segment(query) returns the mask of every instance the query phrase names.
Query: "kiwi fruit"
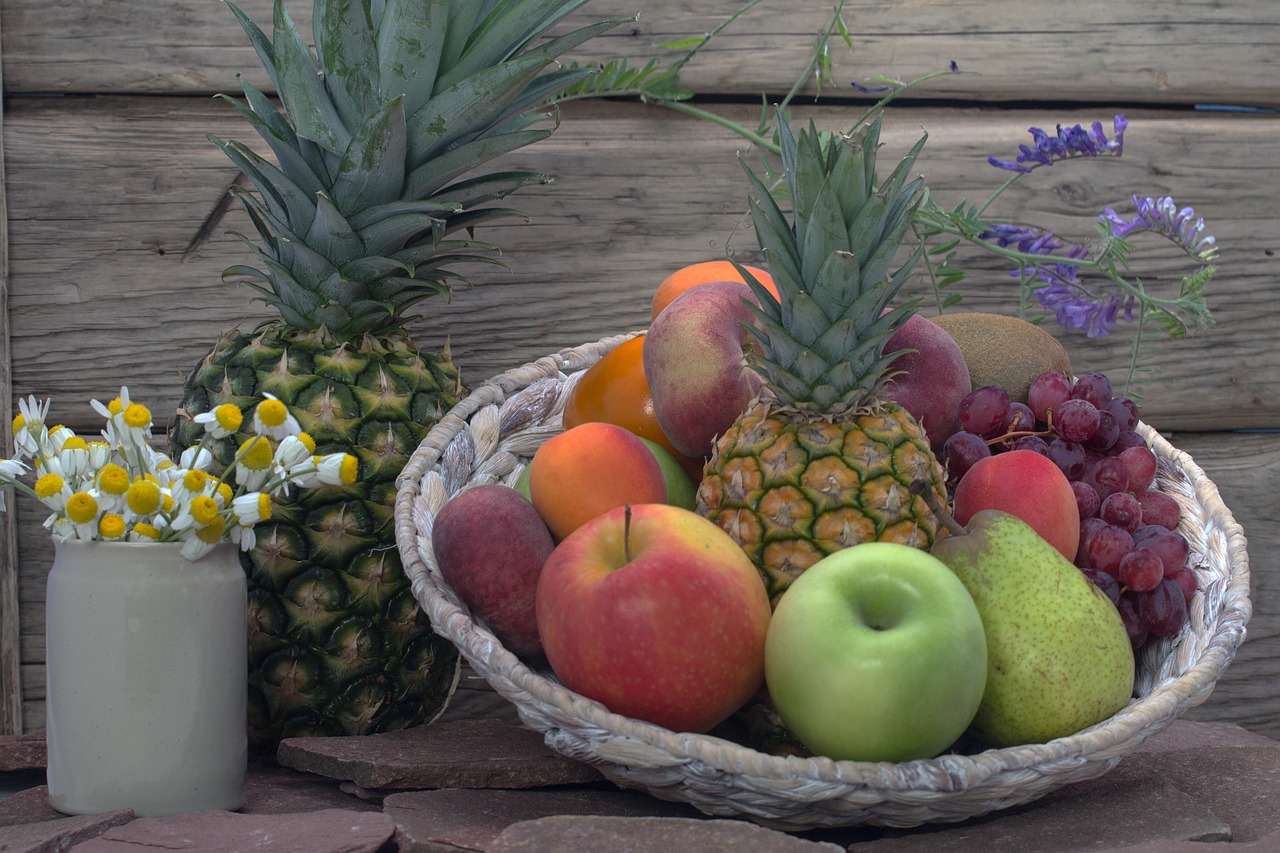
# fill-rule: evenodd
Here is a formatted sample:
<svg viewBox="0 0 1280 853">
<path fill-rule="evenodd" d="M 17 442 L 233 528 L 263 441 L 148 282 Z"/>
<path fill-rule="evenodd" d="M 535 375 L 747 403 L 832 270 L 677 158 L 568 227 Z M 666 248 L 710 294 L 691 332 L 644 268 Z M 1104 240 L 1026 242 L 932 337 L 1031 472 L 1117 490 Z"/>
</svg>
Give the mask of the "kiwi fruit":
<svg viewBox="0 0 1280 853">
<path fill-rule="evenodd" d="M 1014 401 L 1026 402 L 1030 384 L 1035 377 L 1047 371 L 1057 371 L 1073 377 L 1069 355 L 1061 343 L 1043 328 L 1016 317 L 982 312 L 958 312 L 929 318 L 946 331 L 957 343 L 969 370 L 973 387 L 996 385 L 1003 387 Z"/>
</svg>

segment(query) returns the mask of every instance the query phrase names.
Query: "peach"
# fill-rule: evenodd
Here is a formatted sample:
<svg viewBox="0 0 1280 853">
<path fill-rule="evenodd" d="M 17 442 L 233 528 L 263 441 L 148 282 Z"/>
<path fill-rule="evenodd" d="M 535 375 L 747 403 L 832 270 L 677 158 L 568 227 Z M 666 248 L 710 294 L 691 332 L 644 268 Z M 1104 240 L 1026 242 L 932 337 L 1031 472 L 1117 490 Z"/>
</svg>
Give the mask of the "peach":
<svg viewBox="0 0 1280 853">
<path fill-rule="evenodd" d="M 917 313 L 910 317 L 885 343 L 883 351 L 912 350 L 901 355 L 890 364 L 889 372 L 902 371 L 890 379 L 884 390 L 884 397 L 899 404 L 911 414 L 925 431 L 935 452 L 940 452 L 947 438 L 958 429 L 958 411 L 961 400 L 972 390 L 970 374 L 962 351 L 956 341 L 937 324 Z"/>
<path fill-rule="evenodd" d="M 611 509 L 628 504 L 665 502 L 668 495 L 667 482 L 660 464 L 643 440 L 623 427 L 603 422 L 587 422 L 573 427 L 547 440 L 538 448 L 529 464 L 529 489 L 532 503 L 558 542 L 589 520 Z"/>
<path fill-rule="evenodd" d="M 482 620 L 509 651 L 530 662 L 543 658 L 536 620 L 536 591 L 542 567 L 556 544 L 543 520 L 530 503 L 512 488 L 497 484 L 476 486 L 459 493 L 438 512 L 432 528 L 432 546 L 443 578 L 474 615 Z"/>
<path fill-rule="evenodd" d="M 1045 456 L 1030 450 L 1011 450 L 980 459 L 959 479 L 954 494 L 954 517 L 964 526 L 977 511 L 988 509 L 1002 510 L 1018 517 L 1071 561 L 1075 559 L 1080 537 L 1080 519 L 1074 492 L 1066 477 L 1054 462 Z"/>
<path fill-rule="evenodd" d="M 755 343 L 747 327 L 755 321 L 747 302 L 757 302 L 746 284 L 738 282 L 709 282 L 692 287 L 674 300 L 653 322 L 648 331 L 642 355 L 656 417 L 664 434 L 679 452 L 699 460 L 709 455 L 714 438 L 722 433 L 739 417 L 761 388 L 761 378 L 747 364 L 743 351 Z"/>
</svg>

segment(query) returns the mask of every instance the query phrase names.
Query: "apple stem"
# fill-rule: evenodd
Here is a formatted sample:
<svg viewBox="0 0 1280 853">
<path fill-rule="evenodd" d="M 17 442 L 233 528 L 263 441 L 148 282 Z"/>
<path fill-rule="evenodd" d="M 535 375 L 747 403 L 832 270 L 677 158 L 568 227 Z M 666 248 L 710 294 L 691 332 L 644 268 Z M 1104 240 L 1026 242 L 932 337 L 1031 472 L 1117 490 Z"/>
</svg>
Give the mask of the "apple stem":
<svg viewBox="0 0 1280 853">
<path fill-rule="evenodd" d="M 944 504 L 938 498 L 931 485 L 923 479 L 917 479 L 911 485 L 910 492 L 915 495 L 921 495 L 930 509 L 945 527 L 954 535 L 963 535 L 968 532 L 955 518 Z"/>
<path fill-rule="evenodd" d="M 629 534 L 632 512 L 630 503 L 624 505 L 624 535 L 623 539 L 624 553 L 624 563 L 629 563 L 631 560 L 629 549 Z"/>
</svg>

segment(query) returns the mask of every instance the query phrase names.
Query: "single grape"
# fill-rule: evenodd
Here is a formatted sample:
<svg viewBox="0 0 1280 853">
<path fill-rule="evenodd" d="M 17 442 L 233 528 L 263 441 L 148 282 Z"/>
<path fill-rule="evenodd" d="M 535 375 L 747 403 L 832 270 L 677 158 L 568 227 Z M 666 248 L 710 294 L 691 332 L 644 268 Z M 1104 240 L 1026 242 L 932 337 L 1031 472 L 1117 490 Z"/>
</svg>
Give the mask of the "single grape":
<svg viewBox="0 0 1280 853">
<path fill-rule="evenodd" d="M 1136 497 L 1127 491 L 1116 491 L 1102 499 L 1098 512 L 1099 517 L 1111 524 L 1118 526 L 1131 533 L 1142 524 L 1142 508 Z"/>
<path fill-rule="evenodd" d="M 1134 533 L 1135 546 L 1150 550 L 1159 556 L 1167 572 L 1173 568 L 1185 566 L 1191 553 L 1186 539 L 1176 532 L 1167 529 L 1151 526 L 1155 529 L 1145 526 Z"/>
<path fill-rule="evenodd" d="M 1136 494 L 1141 494 L 1149 489 L 1154 480 L 1157 467 L 1157 460 L 1155 455 L 1147 446 L 1126 448 L 1119 452 L 1117 457 L 1124 464 L 1128 477 L 1128 490 Z"/>
<path fill-rule="evenodd" d="M 1110 380 L 1101 372 L 1094 371 L 1081 375 L 1073 385 L 1071 392 L 1072 399 L 1085 400 L 1091 403 L 1095 408 L 1102 409 L 1112 400 L 1112 386 Z"/>
<path fill-rule="evenodd" d="M 1163 579 L 1150 591 L 1135 595 L 1138 612 L 1150 635 L 1161 637 L 1169 637 L 1175 635 L 1187 623 L 1188 613 L 1185 599 L 1181 589 L 1176 582 L 1170 579 Z"/>
<path fill-rule="evenodd" d="M 1049 446 L 1045 439 L 1038 435 L 1024 435 L 1015 439 L 1010 449 L 1017 450 L 1029 450 L 1044 456 L 1048 456 L 1048 450 Z"/>
<path fill-rule="evenodd" d="M 1115 525 L 1107 524 L 1091 535 L 1088 547 L 1088 558 L 1090 567 L 1119 578 L 1119 566 L 1124 556 L 1134 550 L 1134 540 L 1129 532 Z"/>
<path fill-rule="evenodd" d="M 1113 454 L 1117 454 L 1130 447 L 1147 447 L 1146 440 L 1137 432 L 1130 430 L 1122 430 L 1117 437 L 1109 452 Z"/>
<path fill-rule="evenodd" d="M 1074 562 L 1080 568 L 1092 568 L 1088 555 L 1088 549 L 1094 535 L 1108 524 L 1095 516 L 1081 519 L 1080 526 L 1080 538 L 1076 556 Z"/>
<path fill-rule="evenodd" d="M 1120 425 L 1121 431 L 1133 431 L 1140 420 L 1139 410 L 1136 404 L 1130 399 L 1126 397 L 1114 397 L 1105 405 L 1104 410 L 1110 412 L 1117 420 Z"/>
<path fill-rule="evenodd" d="M 1159 557 L 1151 550 L 1144 548 L 1136 548 L 1120 559 L 1118 581 L 1130 589 L 1140 592 L 1150 591 L 1164 578 L 1164 567 Z"/>
<path fill-rule="evenodd" d="M 1061 404 L 1071 397 L 1071 381 L 1065 374 L 1053 371 L 1040 374 L 1031 381 L 1028 393 L 1028 404 L 1035 418 L 1042 423 L 1048 422 L 1050 409 L 1056 411 Z"/>
<path fill-rule="evenodd" d="M 1078 512 L 1082 520 L 1097 516 L 1099 512 L 1102 502 L 1097 492 L 1091 485 L 1078 481 L 1073 481 L 1070 485 L 1075 496 Z"/>
<path fill-rule="evenodd" d="M 1086 400 L 1071 399 L 1064 402 L 1055 412 L 1053 418 L 1053 428 L 1064 440 L 1081 443 L 1092 437 L 1099 424 L 1099 412 L 1093 404 Z"/>
<path fill-rule="evenodd" d="M 1133 649 L 1138 649 L 1145 643 L 1149 635 L 1145 622 L 1139 613 L 1136 599 L 1137 593 L 1124 592 L 1117 604 L 1117 609 L 1127 632 Z"/>
<path fill-rule="evenodd" d="M 1089 568 L 1081 569 L 1082 573 L 1110 599 L 1113 604 L 1118 604 L 1122 592 L 1119 582 L 1109 574 Z"/>
<path fill-rule="evenodd" d="M 1186 603 L 1189 607 L 1197 590 L 1198 582 L 1194 571 L 1188 565 L 1183 565 L 1170 570 L 1166 569 L 1165 578 L 1172 580 L 1178 585 L 1182 592 Z"/>
<path fill-rule="evenodd" d="M 1011 402 L 1007 391 L 999 386 L 993 385 L 985 385 L 973 389 L 961 400 L 958 412 L 959 421 L 963 429 L 982 437 L 993 437 L 997 435 L 1008 414 Z"/>
<path fill-rule="evenodd" d="M 1035 419 L 1030 409 L 1025 403 L 1014 401 L 1009 404 L 1008 411 L 998 431 L 997 435 L 1007 435 L 1012 432 L 1025 432 L 1035 430 Z"/>
<path fill-rule="evenodd" d="M 943 453 L 947 468 L 948 478 L 953 481 L 958 481 L 978 460 L 991 456 L 991 449 L 980 436 L 963 430 L 954 433 L 944 442 Z"/>
<path fill-rule="evenodd" d="M 1128 477 L 1124 463 L 1115 457 L 1101 457 L 1094 460 L 1093 465 L 1088 465 L 1081 479 L 1094 487 L 1104 501 L 1113 493 L 1127 491 Z"/>
<path fill-rule="evenodd" d="M 1083 441 L 1087 448 L 1105 452 L 1111 448 L 1119 437 L 1120 429 L 1115 417 L 1110 412 L 1103 410 L 1098 410 L 1098 422 L 1093 434 Z"/>
<path fill-rule="evenodd" d="M 1047 455 L 1057 466 L 1070 481 L 1078 480 L 1085 472 L 1086 455 L 1083 446 L 1077 443 L 1058 438 L 1049 442 Z"/>
<path fill-rule="evenodd" d="M 1136 495 L 1142 507 L 1144 518 L 1148 523 L 1157 524 L 1170 530 L 1176 529 L 1180 516 L 1180 508 L 1176 500 L 1170 496 L 1154 489 L 1149 489 Z"/>
</svg>

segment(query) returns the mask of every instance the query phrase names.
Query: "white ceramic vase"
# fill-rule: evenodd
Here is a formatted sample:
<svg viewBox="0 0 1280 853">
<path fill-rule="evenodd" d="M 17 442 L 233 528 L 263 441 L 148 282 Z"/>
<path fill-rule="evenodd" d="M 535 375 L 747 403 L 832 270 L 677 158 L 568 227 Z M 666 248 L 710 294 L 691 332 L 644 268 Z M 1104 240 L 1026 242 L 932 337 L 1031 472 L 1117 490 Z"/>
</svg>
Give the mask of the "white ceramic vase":
<svg viewBox="0 0 1280 853">
<path fill-rule="evenodd" d="M 242 805 L 247 757 L 246 693 L 247 689 L 246 581 L 235 546 L 225 542 L 197 562 L 182 558 L 177 543 L 140 544 L 55 539 L 56 557 L 47 581 L 46 626 L 48 785 L 50 805 L 67 814 L 88 814 L 131 809 L 139 816 L 158 816 L 210 809 L 236 810 Z"/>
</svg>

